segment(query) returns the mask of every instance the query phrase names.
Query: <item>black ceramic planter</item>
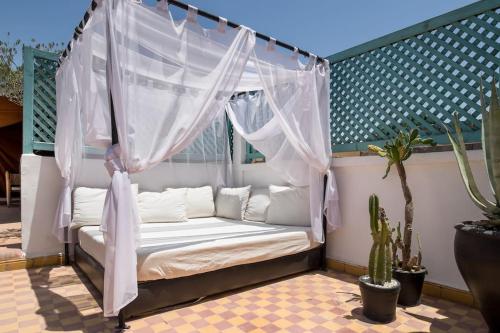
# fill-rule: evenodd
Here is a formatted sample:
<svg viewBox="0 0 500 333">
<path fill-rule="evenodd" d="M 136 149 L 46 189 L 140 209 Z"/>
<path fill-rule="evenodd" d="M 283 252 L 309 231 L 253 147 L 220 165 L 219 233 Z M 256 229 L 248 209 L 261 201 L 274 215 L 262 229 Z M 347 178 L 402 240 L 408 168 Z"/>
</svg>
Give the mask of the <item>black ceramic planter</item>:
<svg viewBox="0 0 500 333">
<path fill-rule="evenodd" d="M 393 321 L 395 317 L 397 301 L 400 290 L 400 284 L 397 280 L 392 280 L 396 282 L 393 287 L 385 287 L 371 284 L 369 276 L 366 275 L 359 278 L 359 286 L 360 288 L 363 306 L 363 314 L 368 318 L 374 321 L 382 323 L 387 323 Z"/>
<path fill-rule="evenodd" d="M 480 227 L 476 227 L 471 223 L 466 222 L 455 226 L 456 230 L 454 244 L 455 258 L 460 272 L 471 292 L 491 332 L 500 332 L 500 231 Z"/>
<path fill-rule="evenodd" d="M 401 285 L 401 290 L 399 294 L 398 300 L 398 304 L 404 306 L 415 306 L 420 304 L 421 297 L 425 276 L 427 274 L 427 270 L 424 268 L 417 272 L 409 272 L 398 268 L 399 269 L 393 269 L 393 278 L 399 281 Z"/>
</svg>

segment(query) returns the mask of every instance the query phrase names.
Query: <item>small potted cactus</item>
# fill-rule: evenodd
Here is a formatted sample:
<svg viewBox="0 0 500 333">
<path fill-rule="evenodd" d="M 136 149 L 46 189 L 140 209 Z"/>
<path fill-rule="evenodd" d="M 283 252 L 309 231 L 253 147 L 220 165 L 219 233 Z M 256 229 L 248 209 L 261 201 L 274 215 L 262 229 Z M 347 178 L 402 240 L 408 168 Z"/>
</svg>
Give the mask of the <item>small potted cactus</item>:
<svg viewBox="0 0 500 333">
<path fill-rule="evenodd" d="M 414 306 L 420 304 L 421 297 L 425 276 L 427 272 L 426 268 L 422 266 L 422 257 L 420 244 L 420 240 L 417 233 L 418 249 L 417 255 L 412 255 L 413 216 L 414 212 L 413 198 L 407 180 L 407 175 L 404 162 L 409 159 L 412 155 L 414 148 L 418 146 L 428 145 L 435 146 L 436 144 L 434 140 L 430 138 L 422 138 L 419 134 L 418 129 L 413 129 L 409 132 L 401 131 L 396 138 L 385 143 L 383 148 L 372 145 L 368 146 L 369 150 L 388 160 L 386 171 L 383 180 L 387 177 L 393 165 L 395 166 L 399 176 L 403 195 L 405 200 L 404 213 L 405 222 L 403 232 L 401 232 L 400 223 L 393 231 L 396 237 L 392 240 L 393 248 L 393 277 L 401 283 L 401 291 L 399 295 L 398 304 L 405 306 Z M 402 253 L 400 260 L 398 252 Z"/>
<path fill-rule="evenodd" d="M 400 283 L 392 278 L 391 232 L 388 221 L 383 208 L 379 208 L 379 201 L 376 195 L 372 194 L 369 199 L 369 208 L 371 233 L 373 240 L 373 244 L 370 252 L 368 270 L 368 275 L 360 276 L 359 283 L 363 306 L 363 314 L 368 318 L 377 322 L 387 323 L 395 319 L 397 301 L 400 290 Z"/>
<path fill-rule="evenodd" d="M 464 140 L 461 131 L 458 113 L 453 114 L 453 120 L 456 136 L 447 129 L 465 186 L 471 199 L 483 212 L 486 219 L 479 221 L 466 221 L 455 226 L 456 231 L 454 243 L 455 258 L 460 272 L 471 292 L 491 332 L 500 332 L 500 285 L 499 281 L 500 271 L 500 110 L 495 81 L 493 79 L 489 112 L 485 104 L 483 90 L 481 85 L 482 139 L 482 145 L 485 163 L 493 195 L 494 201 L 487 200 L 480 192 L 475 182 L 467 156 Z"/>
</svg>

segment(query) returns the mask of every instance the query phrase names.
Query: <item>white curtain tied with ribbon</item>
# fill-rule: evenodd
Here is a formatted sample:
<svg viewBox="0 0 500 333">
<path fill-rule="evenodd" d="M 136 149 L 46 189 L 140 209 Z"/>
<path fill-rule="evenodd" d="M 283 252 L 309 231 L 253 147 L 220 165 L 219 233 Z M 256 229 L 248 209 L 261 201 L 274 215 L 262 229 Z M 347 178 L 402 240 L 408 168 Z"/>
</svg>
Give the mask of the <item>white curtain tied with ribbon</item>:
<svg viewBox="0 0 500 333">
<path fill-rule="evenodd" d="M 138 232 L 139 219 L 136 201 L 133 197 L 129 175 L 149 169 L 165 160 L 172 159 L 202 142 L 211 146 L 223 132 L 227 140 L 226 111 L 235 131 L 265 155 L 267 164 L 282 174 L 292 185 L 309 186 L 312 229 L 315 241 L 323 242 L 322 217 L 325 209 L 330 230 L 340 225 L 337 187 L 330 167 L 329 98 L 329 67 L 327 62 L 319 63 L 314 55 L 303 65 L 295 54 L 286 56 L 277 51 L 274 38 L 267 47 L 256 44 L 255 32 L 242 26 L 237 29 L 227 27 L 227 20 L 221 19 L 216 29 L 205 29 L 197 23 L 197 8 L 189 7 L 186 20 L 174 21 L 164 1 L 153 7 L 131 0 L 104 0 L 100 4 L 73 49 L 72 54 L 63 64 L 57 75 L 58 99 L 57 109 L 58 121 L 56 147 L 57 162 L 66 181 L 60 200 L 60 209 L 54 229 L 56 233 L 69 224 L 71 190 L 73 186 L 76 155 L 81 154 L 83 144 L 98 147 L 108 146 L 105 163 L 111 176 L 111 184 L 107 193 L 101 225 L 105 240 L 104 316 L 115 316 L 137 296 L 136 248 L 139 243 Z M 119 144 L 110 146 L 110 106 L 112 102 Z M 325 197 L 323 193 L 323 178 L 328 175 Z M 255 92 L 234 98 L 236 92 Z M 77 71 L 75 67 L 75 49 L 79 55 Z M 224 154 L 215 147 L 212 153 L 218 156 Z"/>
</svg>

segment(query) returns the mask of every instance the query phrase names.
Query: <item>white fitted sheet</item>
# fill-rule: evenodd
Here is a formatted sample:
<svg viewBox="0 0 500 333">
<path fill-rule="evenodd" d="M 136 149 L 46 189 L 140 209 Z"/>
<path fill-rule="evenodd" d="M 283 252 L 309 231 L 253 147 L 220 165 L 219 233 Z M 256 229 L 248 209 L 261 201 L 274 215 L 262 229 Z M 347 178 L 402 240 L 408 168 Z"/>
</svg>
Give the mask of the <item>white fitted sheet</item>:
<svg viewBox="0 0 500 333">
<path fill-rule="evenodd" d="M 145 223 L 140 225 L 141 237 L 141 245 L 137 251 L 138 261 L 138 281 L 148 281 L 160 279 L 169 279 L 203 273 L 237 265 L 252 263 L 272 259 L 305 251 L 320 245 L 312 240 L 311 227 L 302 227 L 266 224 L 262 222 L 239 221 L 216 217 L 191 219 L 187 222 L 153 223 Z M 104 240 L 98 226 L 82 226 L 78 232 L 78 240 L 82 249 L 104 266 Z"/>
</svg>

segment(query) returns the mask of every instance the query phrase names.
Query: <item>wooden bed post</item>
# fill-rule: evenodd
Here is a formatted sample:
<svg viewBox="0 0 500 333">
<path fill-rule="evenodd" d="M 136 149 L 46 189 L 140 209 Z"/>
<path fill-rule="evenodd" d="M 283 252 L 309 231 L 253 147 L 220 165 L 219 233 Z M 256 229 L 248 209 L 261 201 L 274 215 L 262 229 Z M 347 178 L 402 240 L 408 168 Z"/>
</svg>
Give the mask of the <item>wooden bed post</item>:
<svg viewBox="0 0 500 333">
<path fill-rule="evenodd" d="M 124 318 L 123 311 L 120 311 L 118 317 L 118 324 L 115 328 L 118 330 L 125 330 L 130 328 L 130 325 L 127 325 Z"/>
<path fill-rule="evenodd" d="M 327 244 L 327 220 L 325 215 L 323 213 L 322 218 L 322 227 L 324 239 L 323 245 L 322 243 L 321 248 L 321 268 L 323 271 L 327 271 L 327 260 L 326 256 Z M 323 180 L 324 182 L 323 201 L 326 194 L 327 179 L 328 175 L 325 175 Z"/>
<path fill-rule="evenodd" d="M 114 107 L 112 95 L 111 91 L 109 91 L 110 103 L 110 107 L 111 129 L 111 133 L 112 145 L 119 143 L 115 117 Z M 115 329 L 121 331 L 131 328 L 129 327 L 131 326 L 126 324 L 124 315 L 122 309 L 117 316 L 118 323 Z"/>
<path fill-rule="evenodd" d="M 65 239 L 64 246 L 64 265 L 66 266 L 70 264 L 69 251 L 69 246 L 68 239 Z M 66 237 L 69 237 L 68 232 L 69 234 L 69 229 L 68 227 L 64 227 L 64 233 Z"/>
</svg>

